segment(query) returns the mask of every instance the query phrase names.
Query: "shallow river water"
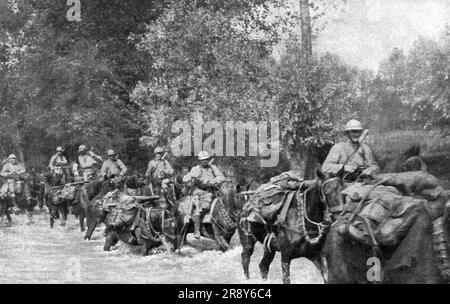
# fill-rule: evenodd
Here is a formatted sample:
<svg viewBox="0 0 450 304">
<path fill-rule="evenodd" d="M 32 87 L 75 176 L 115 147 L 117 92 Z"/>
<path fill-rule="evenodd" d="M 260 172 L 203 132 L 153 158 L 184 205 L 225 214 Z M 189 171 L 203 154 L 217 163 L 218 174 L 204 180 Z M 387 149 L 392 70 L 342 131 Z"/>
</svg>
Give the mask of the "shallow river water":
<svg viewBox="0 0 450 304">
<path fill-rule="evenodd" d="M 103 227 L 97 228 L 91 241 L 84 241 L 75 218 L 70 216 L 66 227 L 60 227 L 57 220 L 54 229 L 50 229 L 48 222 L 49 216 L 46 211 L 40 211 L 34 216 L 35 223 L 27 226 L 25 214 L 13 215 L 13 226 L 5 227 L 4 222 L 0 227 L 0 283 L 168 283 L 213 283 L 226 284 L 235 283 L 240 284 L 251 283 L 262 284 L 266 283 L 279 284 L 281 279 L 280 257 L 278 253 L 272 264 L 268 280 L 264 281 L 260 278 L 258 264 L 262 256 L 262 245 L 257 243 L 250 267 L 251 279 L 246 281 L 243 274 L 240 255 L 242 250 L 236 233 L 232 240 L 232 249 L 225 253 L 218 251 L 214 242 L 204 239 L 197 241 L 188 234 L 188 244 L 183 247 L 180 253 L 169 253 L 159 250 L 150 256 L 141 257 L 140 248 L 120 243 L 109 252 L 103 251 Z M 323 283 L 320 273 L 311 262 L 305 259 L 297 259 L 292 262 L 291 271 L 291 283 Z"/>
</svg>

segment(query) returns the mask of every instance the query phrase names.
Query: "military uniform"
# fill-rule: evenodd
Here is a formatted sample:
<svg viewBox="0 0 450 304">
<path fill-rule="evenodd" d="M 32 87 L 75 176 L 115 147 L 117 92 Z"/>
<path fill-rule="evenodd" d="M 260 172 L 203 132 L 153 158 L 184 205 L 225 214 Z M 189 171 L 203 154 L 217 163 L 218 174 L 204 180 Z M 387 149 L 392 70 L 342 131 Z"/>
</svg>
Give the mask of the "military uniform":
<svg viewBox="0 0 450 304">
<path fill-rule="evenodd" d="M 369 175 L 374 176 L 379 173 L 379 167 L 376 162 L 370 147 L 365 144 L 355 144 L 349 141 L 343 142 L 337 144 L 332 147 L 326 159 L 323 164 L 322 168 L 324 172 L 329 173 L 335 176 L 343 167 L 344 164 L 348 167 L 344 167 L 344 171 L 349 172 L 346 168 L 351 166 L 358 167 L 365 167 Z"/>
<path fill-rule="evenodd" d="M 92 156 L 89 154 L 85 154 L 83 155 L 79 155 L 78 160 L 80 167 L 82 170 L 83 174 L 83 178 L 85 181 L 89 181 L 95 174 L 95 170 L 94 166 L 97 164 L 97 160 L 95 159 L 96 158 L 102 162 L 102 158 L 94 154 L 95 158 Z"/>
<path fill-rule="evenodd" d="M 23 165 L 19 163 L 14 164 L 9 162 L 3 166 L 1 173 L 0 171 L 0 175 L 6 179 L 6 181 L 2 186 L 0 189 L 0 195 L 3 199 L 9 195 L 11 197 L 15 197 L 15 191 L 16 193 L 15 184 L 15 179 L 11 177 L 11 175 L 16 174 L 23 174 L 25 173 L 25 169 Z"/>
<path fill-rule="evenodd" d="M 197 197 L 200 206 L 207 206 L 212 203 L 213 195 L 207 185 L 220 184 L 225 181 L 225 177 L 215 165 L 210 165 L 206 168 L 200 165 L 196 165 L 198 166 L 193 167 L 189 173 L 183 177 L 183 182 L 188 182 L 192 179 L 196 179 L 199 183 L 199 185 L 193 191 L 192 195 Z M 197 207 L 196 214 L 200 214 L 201 209 Z"/>
<path fill-rule="evenodd" d="M 170 177 L 174 174 L 174 170 L 171 166 L 167 160 L 165 160 L 159 159 L 161 160 L 154 159 L 149 162 L 148 165 L 147 172 L 146 170 L 145 176 L 150 178 L 156 183 L 161 183 L 162 180 L 166 178 Z"/>
<path fill-rule="evenodd" d="M 49 168 L 54 172 L 55 176 L 59 176 L 63 184 L 67 182 L 69 175 L 66 168 L 62 167 L 68 164 L 67 160 L 64 156 L 57 153 L 52 156 L 49 163 Z"/>
<path fill-rule="evenodd" d="M 124 176 L 127 172 L 127 168 L 124 164 L 120 159 L 114 160 L 108 159 L 102 164 L 101 171 L 100 173 L 102 177 L 108 179 L 112 177 Z"/>
</svg>

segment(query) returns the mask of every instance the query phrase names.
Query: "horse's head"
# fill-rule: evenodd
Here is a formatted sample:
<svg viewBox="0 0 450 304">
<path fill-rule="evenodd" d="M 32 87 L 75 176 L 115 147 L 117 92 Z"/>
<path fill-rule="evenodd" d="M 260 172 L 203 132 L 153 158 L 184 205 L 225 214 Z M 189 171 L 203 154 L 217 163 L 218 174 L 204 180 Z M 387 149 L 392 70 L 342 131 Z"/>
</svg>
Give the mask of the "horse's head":
<svg viewBox="0 0 450 304">
<path fill-rule="evenodd" d="M 52 172 L 48 171 L 42 174 L 44 178 L 45 182 L 51 185 L 53 184 L 54 176 Z"/>
<path fill-rule="evenodd" d="M 127 188 L 136 189 L 140 188 L 145 186 L 145 183 L 144 178 L 140 177 L 137 175 L 133 175 L 131 176 L 127 176 L 125 179 L 125 184 Z"/>
<path fill-rule="evenodd" d="M 225 181 L 220 187 L 221 197 L 223 198 L 223 202 L 227 204 L 230 208 L 234 210 L 238 210 L 238 208 L 236 198 L 237 188 L 236 186 L 233 182 L 229 181 Z"/>
<path fill-rule="evenodd" d="M 328 211 L 333 217 L 341 212 L 344 205 L 344 199 L 342 193 L 343 188 L 344 190 L 344 184 L 341 176 L 337 176 L 333 177 L 326 173 L 325 173 L 319 168 L 316 172 L 319 185 L 320 189 L 320 193 L 321 199 L 325 204 Z"/>
<path fill-rule="evenodd" d="M 113 191 L 117 189 L 122 189 L 123 186 L 125 181 L 121 178 L 114 178 L 110 179 L 102 181 L 102 192 L 105 194 L 109 192 Z"/>
<path fill-rule="evenodd" d="M 249 191 L 250 189 L 251 184 L 237 184 L 235 190 L 235 199 L 236 205 L 238 210 L 242 210 L 242 209 L 245 204 L 250 198 L 250 197 L 253 192 L 254 191 Z"/>
</svg>

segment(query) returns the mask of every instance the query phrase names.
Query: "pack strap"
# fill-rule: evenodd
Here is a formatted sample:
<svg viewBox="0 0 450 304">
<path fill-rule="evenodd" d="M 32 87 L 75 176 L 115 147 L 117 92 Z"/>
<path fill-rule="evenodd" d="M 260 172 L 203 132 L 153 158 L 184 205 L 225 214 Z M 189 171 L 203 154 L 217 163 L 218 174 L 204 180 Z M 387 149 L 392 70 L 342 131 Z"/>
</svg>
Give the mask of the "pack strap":
<svg viewBox="0 0 450 304">
<path fill-rule="evenodd" d="M 289 208 L 296 191 L 286 191 L 284 195 L 282 201 L 282 209 L 279 215 L 278 214 L 277 223 L 280 224 L 284 224 L 286 219 Z"/>
</svg>

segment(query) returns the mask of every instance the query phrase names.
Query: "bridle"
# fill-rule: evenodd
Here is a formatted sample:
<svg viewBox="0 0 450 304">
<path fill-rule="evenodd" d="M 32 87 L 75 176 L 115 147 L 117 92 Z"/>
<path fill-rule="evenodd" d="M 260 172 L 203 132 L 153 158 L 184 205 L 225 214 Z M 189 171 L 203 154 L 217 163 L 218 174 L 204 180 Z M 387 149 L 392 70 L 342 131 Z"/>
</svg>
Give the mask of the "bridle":
<svg viewBox="0 0 450 304">
<path fill-rule="evenodd" d="M 324 205 L 325 206 L 325 210 L 332 214 L 337 213 L 342 211 L 343 205 L 340 205 L 331 207 L 329 202 L 325 194 L 324 189 L 327 184 L 337 181 L 342 184 L 343 183 L 341 178 L 339 177 L 333 177 L 321 183 L 319 187 L 320 188 L 319 195 L 321 201 Z"/>
</svg>

